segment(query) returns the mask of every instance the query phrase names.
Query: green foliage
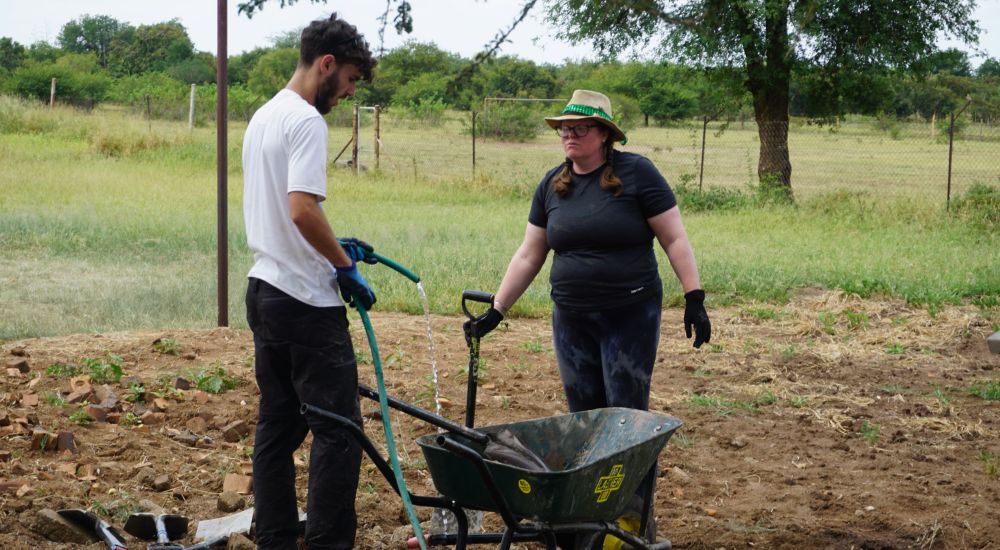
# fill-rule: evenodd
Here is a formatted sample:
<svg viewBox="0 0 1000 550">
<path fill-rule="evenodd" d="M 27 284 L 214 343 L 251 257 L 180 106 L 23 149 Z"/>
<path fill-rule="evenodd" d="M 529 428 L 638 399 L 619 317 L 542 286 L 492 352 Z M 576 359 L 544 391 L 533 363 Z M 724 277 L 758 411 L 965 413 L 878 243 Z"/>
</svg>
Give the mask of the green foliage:
<svg viewBox="0 0 1000 550">
<path fill-rule="evenodd" d="M 108 53 L 113 41 L 124 33 L 131 30 L 131 26 L 108 16 L 100 15 L 95 16 L 83 15 L 78 19 L 72 20 L 63 26 L 57 38 L 61 48 L 69 52 L 89 52 L 94 53 L 101 67 L 107 68 L 108 64 Z"/>
<path fill-rule="evenodd" d="M 535 109 L 524 104 L 512 102 L 489 102 L 485 110 L 478 114 L 476 124 L 476 135 L 504 141 L 517 141 L 521 142 L 534 139 L 545 128 L 544 117 Z"/>
<path fill-rule="evenodd" d="M 64 64 L 55 63 L 51 64 L 34 64 L 16 69 L 5 84 L 7 90 L 19 96 L 49 102 L 52 78 L 56 78 L 56 102 L 67 103 L 77 105 L 91 105 L 104 99 L 110 87 L 112 80 L 105 74 L 80 71 Z"/>
<path fill-rule="evenodd" d="M 14 69 L 21 65 L 26 57 L 26 51 L 24 46 L 8 37 L 0 37 L 0 68 L 9 71 Z"/>
<path fill-rule="evenodd" d="M 56 393 L 52 392 L 47 392 L 44 396 L 45 402 L 53 406 L 63 406 L 66 402 L 61 396 Z"/>
<path fill-rule="evenodd" d="M 998 471 L 1000 471 L 1000 458 L 989 451 L 984 449 L 977 455 L 977 459 L 983 463 L 984 471 L 988 477 L 994 478 L 998 477 Z"/>
<path fill-rule="evenodd" d="M 148 25 L 144 25 L 119 33 L 111 43 L 108 54 L 108 69 L 115 75 L 132 75 L 150 72 L 164 71 L 168 68 L 191 58 L 194 54 L 194 48 L 185 28 L 176 18 L 169 21 Z"/>
<path fill-rule="evenodd" d="M 862 424 L 860 428 L 860 433 L 869 445 L 874 447 L 876 444 L 879 436 L 880 428 L 878 425 L 869 423 L 866 419 Z"/>
<path fill-rule="evenodd" d="M 31 105 L 25 100 L 7 96 L 0 96 L 0 134 L 38 134 L 50 132 L 56 129 L 58 125 L 57 117 L 51 111 L 38 109 Z"/>
<path fill-rule="evenodd" d="M 80 425 L 86 425 L 92 422 L 94 420 L 82 407 L 70 414 L 69 419 L 70 421 Z"/>
<path fill-rule="evenodd" d="M 983 382 L 978 382 L 971 385 L 967 390 L 967 392 L 970 396 L 977 397 L 984 400 L 996 401 L 1000 400 L 1000 379 Z"/>
<path fill-rule="evenodd" d="M 63 363 L 52 363 L 46 370 L 46 374 L 51 377 L 58 378 L 69 378 L 80 375 L 83 371 L 82 367 L 78 365 Z"/>
<path fill-rule="evenodd" d="M 124 399 L 129 402 L 139 404 L 145 403 L 146 388 L 141 384 L 133 382 L 128 385 L 125 394 Z"/>
<path fill-rule="evenodd" d="M 187 84 L 197 84 L 214 83 L 216 80 L 216 65 L 214 57 L 210 54 L 197 54 L 189 59 L 182 60 L 177 63 L 166 68 L 165 73 L 172 78 Z"/>
<path fill-rule="evenodd" d="M 117 383 L 125 373 L 122 364 L 123 359 L 119 356 L 109 353 L 106 359 L 84 358 L 84 369 L 89 371 L 91 382 L 98 384 Z"/>
<path fill-rule="evenodd" d="M 1000 230 L 1000 188 L 976 182 L 968 190 L 964 195 L 960 195 L 954 200 L 953 205 L 955 215 L 965 220 L 974 227 L 988 233 L 994 233 Z"/>
<path fill-rule="evenodd" d="M 159 353 L 167 355 L 179 355 L 179 347 L 176 341 L 171 338 L 159 338 L 152 343 L 153 350 Z"/>
<path fill-rule="evenodd" d="M 721 211 L 734 210 L 747 206 L 750 202 L 746 196 L 737 189 L 725 187 L 709 186 L 704 189 L 699 189 L 693 184 L 694 176 L 690 174 L 681 174 L 678 183 L 672 186 L 674 193 L 683 212 Z"/>
<path fill-rule="evenodd" d="M 297 49 L 289 48 L 283 48 L 268 52 L 260 57 L 249 74 L 247 81 L 247 86 L 250 91 L 260 96 L 270 98 L 285 86 L 294 72 L 298 62 L 299 53 Z"/>
<path fill-rule="evenodd" d="M 198 371 L 193 377 L 197 388 L 208 393 L 217 394 L 236 388 L 237 380 L 228 374 L 226 370 L 220 365 L 216 365 L 212 367 Z"/>
</svg>

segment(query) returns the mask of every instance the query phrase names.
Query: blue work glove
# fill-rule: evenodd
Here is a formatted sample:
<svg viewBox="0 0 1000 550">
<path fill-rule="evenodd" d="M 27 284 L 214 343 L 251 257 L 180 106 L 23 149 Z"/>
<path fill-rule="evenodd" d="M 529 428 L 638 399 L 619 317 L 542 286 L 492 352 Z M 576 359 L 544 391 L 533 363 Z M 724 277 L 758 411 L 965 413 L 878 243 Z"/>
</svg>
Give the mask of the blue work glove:
<svg viewBox="0 0 1000 550">
<path fill-rule="evenodd" d="M 692 345 L 696 348 L 700 348 L 703 343 L 709 343 L 711 336 L 711 323 L 704 305 L 705 294 L 703 290 L 697 289 L 689 292 L 684 295 L 685 301 L 684 325 L 687 338 L 691 338 L 693 328 L 695 335 L 695 339 Z"/>
<path fill-rule="evenodd" d="M 352 260 L 351 266 L 347 267 L 336 267 L 336 281 L 339 287 L 341 294 L 346 302 L 353 307 L 357 307 L 356 299 L 365 310 L 369 310 L 376 302 L 376 298 L 374 293 L 370 286 L 358 270 L 356 263 Z"/>
<path fill-rule="evenodd" d="M 467 320 L 463 324 L 463 330 L 467 343 L 471 344 L 471 338 L 481 338 L 496 328 L 504 318 L 503 314 L 492 306 L 489 310 L 474 319 Z"/>
<path fill-rule="evenodd" d="M 373 246 L 361 239 L 353 238 L 344 238 L 338 239 L 339 243 L 349 257 L 355 262 L 362 262 L 370 264 L 374 264 L 378 263 L 377 259 L 367 253 L 375 252 Z"/>
</svg>

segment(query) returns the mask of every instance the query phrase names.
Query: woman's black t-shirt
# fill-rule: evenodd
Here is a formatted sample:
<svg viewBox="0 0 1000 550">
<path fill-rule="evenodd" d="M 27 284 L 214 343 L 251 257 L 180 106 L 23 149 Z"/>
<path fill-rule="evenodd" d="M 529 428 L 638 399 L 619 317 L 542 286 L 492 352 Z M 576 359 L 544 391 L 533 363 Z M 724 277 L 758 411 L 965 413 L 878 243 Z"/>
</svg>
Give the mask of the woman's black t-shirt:
<svg viewBox="0 0 1000 550">
<path fill-rule="evenodd" d="M 637 154 L 615 151 L 613 162 L 614 173 L 623 182 L 623 193 L 617 197 L 599 185 L 603 166 L 587 174 L 573 174 L 571 190 L 565 197 L 559 197 L 550 182 L 561 169 L 562 165 L 548 172 L 539 185 L 534 195 L 528 220 L 531 224 L 545 229 L 548 245 L 555 253 L 550 273 L 551 297 L 558 306 L 579 310 L 607 309 L 637 301 L 662 288 L 653 247 L 654 235 L 646 220 L 676 206 L 676 200 L 667 182 L 648 159 Z"/>
</svg>

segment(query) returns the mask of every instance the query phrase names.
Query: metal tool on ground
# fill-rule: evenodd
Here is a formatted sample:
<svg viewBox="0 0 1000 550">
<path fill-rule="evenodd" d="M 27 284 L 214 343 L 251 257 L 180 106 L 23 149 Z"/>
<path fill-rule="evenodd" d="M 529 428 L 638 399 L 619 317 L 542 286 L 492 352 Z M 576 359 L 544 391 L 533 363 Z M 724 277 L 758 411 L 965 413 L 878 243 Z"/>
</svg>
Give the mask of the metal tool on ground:
<svg viewBox="0 0 1000 550">
<path fill-rule="evenodd" d="M 127 550 L 127 547 L 123 541 L 120 533 L 113 527 L 93 513 L 80 509 L 64 509 L 57 512 L 61 517 L 89 533 L 93 533 L 95 540 L 99 540 L 104 542 L 109 550 Z"/>
<path fill-rule="evenodd" d="M 147 550 L 176 550 L 183 549 L 183 546 L 172 542 L 183 538 L 187 535 L 189 521 L 187 517 L 171 514 L 134 513 L 129 516 L 124 526 L 125 531 L 141 540 L 155 540 L 156 542 L 147 546 Z"/>
</svg>

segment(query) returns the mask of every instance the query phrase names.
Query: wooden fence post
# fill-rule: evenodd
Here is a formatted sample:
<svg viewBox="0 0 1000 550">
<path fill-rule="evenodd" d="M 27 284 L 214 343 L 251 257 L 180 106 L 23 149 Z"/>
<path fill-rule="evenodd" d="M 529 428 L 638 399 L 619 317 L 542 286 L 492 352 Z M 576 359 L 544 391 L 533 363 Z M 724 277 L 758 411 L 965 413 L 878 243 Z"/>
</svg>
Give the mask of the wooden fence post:
<svg viewBox="0 0 1000 550">
<path fill-rule="evenodd" d="M 353 109 L 353 120 L 352 143 L 352 170 L 355 176 L 358 174 L 359 150 L 358 144 L 360 120 L 360 110 L 359 105 L 355 102 Z"/>
<path fill-rule="evenodd" d="M 189 117 L 189 130 L 193 130 L 194 120 L 195 105 L 196 89 L 196 84 L 191 84 L 190 96 Z"/>
<path fill-rule="evenodd" d="M 50 102 L 49 106 L 51 110 L 54 106 L 55 99 L 56 93 L 56 78 L 51 78 L 50 98 Z"/>
<path fill-rule="evenodd" d="M 375 169 L 379 171 L 380 165 L 380 105 L 374 105 L 374 145 Z"/>
</svg>

